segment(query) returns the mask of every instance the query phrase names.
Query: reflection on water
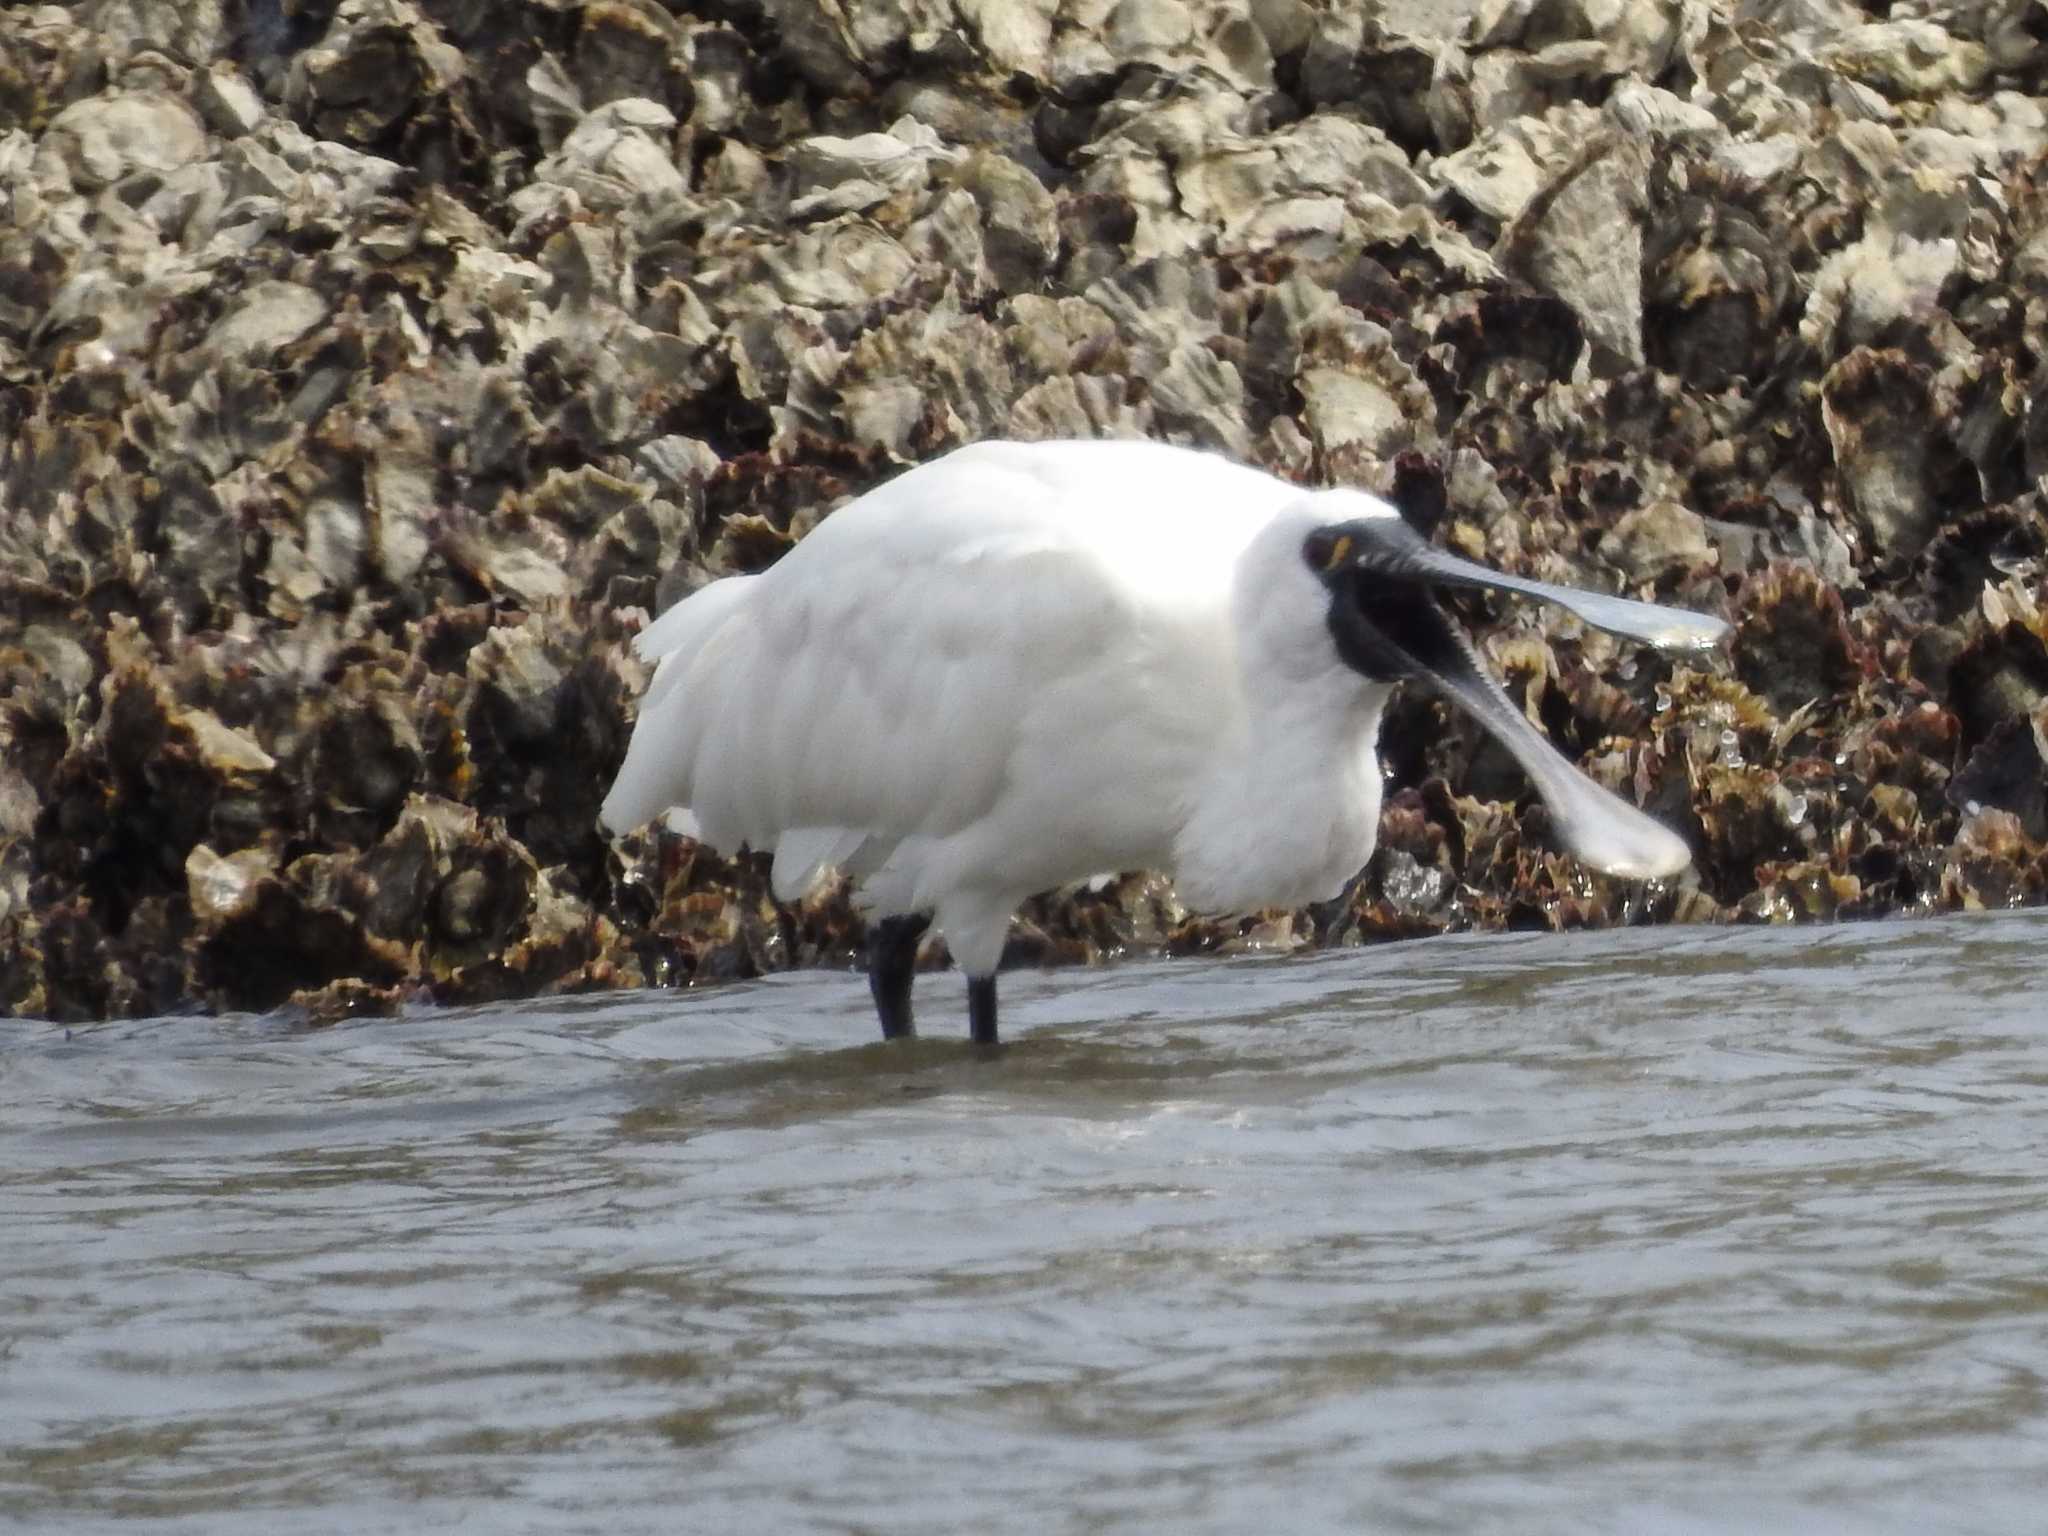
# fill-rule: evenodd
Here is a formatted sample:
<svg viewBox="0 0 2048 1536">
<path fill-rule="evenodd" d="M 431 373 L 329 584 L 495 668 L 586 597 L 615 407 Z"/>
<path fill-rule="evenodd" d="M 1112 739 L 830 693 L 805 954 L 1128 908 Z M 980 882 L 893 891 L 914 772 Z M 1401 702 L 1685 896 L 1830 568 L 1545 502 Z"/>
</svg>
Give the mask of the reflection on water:
<svg viewBox="0 0 2048 1536">
<path fill-rule="evenodd" d="M 1449 939 L 1303 959 L 1152 965 L 1005 978 L 1007 1049 L 991 1060 L 948 1038 L 880 1045 L 858 977 L 807 975 L 701 994 L 581 999 L 301 1033 L 260 1019 L 10 1030 L 0 1051 L 0 1508 L 41 1529 L 89 1529 L 146 1516 L 192 1531 L 392 1531 L 456 1520 L 495 1530 L 1235 1531 L 1280 1517 L 1290 1530 L 2033 1530 L 2048 1469 L 2048 1184 L 2042 1166 L 2048 913 L 1893 925 Z M 957 976 L 925 980 L 927 1027 L 940 1028 Z"/>
</svg>

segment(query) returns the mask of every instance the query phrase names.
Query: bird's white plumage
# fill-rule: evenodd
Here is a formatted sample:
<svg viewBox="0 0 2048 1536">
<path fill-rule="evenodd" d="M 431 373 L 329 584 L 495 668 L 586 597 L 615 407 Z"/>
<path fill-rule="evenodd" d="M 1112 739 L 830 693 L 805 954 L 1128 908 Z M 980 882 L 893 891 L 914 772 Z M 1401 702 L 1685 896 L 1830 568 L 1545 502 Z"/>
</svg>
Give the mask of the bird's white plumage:
<svg viewBox="0 0 2048 1536">
<path fill-rule="evenodd" d="M 1389 692 L 1340 661 L 1326 625 L 1327 593 L 1300 556 L 1304 535 L 1319 526 L 1393 511 L 1356 491 L 1311 492 L 1214 456 L 1144 442 L 978 444 L 911 471 L 837 511 L 765 574 L 716 581 L 672 609 L 641 634 L 638 651 L 659 664 L 603 820 L 619 830 L 684 807 L 707 843 L 773 849 L 777 893 L 793 896 L 833 865 L 860 878 L 877 913 L 932 911 L 964 971 L 993 973 L 1012 909 L 1028 894 L 1107 870 L 1154 868 L 1172 873 L 1183 899 L 1199 909 L 1236 910 L 1330 898 L 1370 857 L 1380 809 L 1377 722 Z M 1682 842 L 1579 775 L 1531 729 L 1509 741 L 1557 812 L 1567 839 L 1630 873 L 1672 873 L 1686 861 Z"/>
</svg>

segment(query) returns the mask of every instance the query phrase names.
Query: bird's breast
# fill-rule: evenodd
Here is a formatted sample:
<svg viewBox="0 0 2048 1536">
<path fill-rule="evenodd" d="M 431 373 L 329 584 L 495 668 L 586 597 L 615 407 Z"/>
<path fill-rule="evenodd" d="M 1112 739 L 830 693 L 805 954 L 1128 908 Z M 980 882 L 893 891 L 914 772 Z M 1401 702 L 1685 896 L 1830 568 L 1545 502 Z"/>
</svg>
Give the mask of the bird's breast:
<svg viewBox="0 0 2048 1536">
<path fill-rule="evenodd" d="M 1239 752 L 1216 766 L 1175 841 L 1173 873 L 1180 898 L 1199 911 L 1232 912 L 1332 899 L 1369 859 L 1376 842 L 1383 789 L 1376 747 L 1379 719 L 1389 690 L 1376 686 L 1338 710 L 1304 716 L 1253 718 Z"/>
</svg>

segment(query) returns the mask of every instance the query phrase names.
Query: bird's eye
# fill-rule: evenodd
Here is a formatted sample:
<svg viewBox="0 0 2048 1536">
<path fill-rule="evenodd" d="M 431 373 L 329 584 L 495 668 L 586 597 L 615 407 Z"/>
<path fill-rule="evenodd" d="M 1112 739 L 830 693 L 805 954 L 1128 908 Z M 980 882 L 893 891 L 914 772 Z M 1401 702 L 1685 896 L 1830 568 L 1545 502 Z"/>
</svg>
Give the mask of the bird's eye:
<svg viewBox="0 0 2048 1536">
<path fill-rule="evenodd" d="M 1349 535 L 1319 528 L 1307 536 L 1303 546 L 1303 557 L 1308 566 L 1319 573 L 1328 573 L 1349 556 L 1353 541 Z"/>
</svg>

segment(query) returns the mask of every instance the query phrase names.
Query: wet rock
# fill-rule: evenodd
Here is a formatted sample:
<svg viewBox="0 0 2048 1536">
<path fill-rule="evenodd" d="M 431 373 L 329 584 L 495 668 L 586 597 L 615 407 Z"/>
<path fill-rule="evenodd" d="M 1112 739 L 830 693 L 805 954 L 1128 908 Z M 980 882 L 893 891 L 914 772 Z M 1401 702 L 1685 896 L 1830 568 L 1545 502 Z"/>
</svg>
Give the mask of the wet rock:
<svg viewBox="0 0 2048 1536">
<path fill-rule="evenodd" d="M 1757 182 L 1723 169 L 1718 161 L 1680 154 L 1667 158 L 1653 171 L 1645 249 L 1645 346 L 1649 360 L 1705 390 L 1722 390 L 1769 367 L 1783 341 L 1781 317 L 1796 287 L 1783 242 Z"/>
<path fill-rule="evenodd" d="M 495 842 L 461 848 L 450 859 L 451 868 L 435 885 L 428 906 L 428 930 L 439 979 L 452 979 L 464 968 L 501 951 L 523 925 L 532 900 L 533 872 L 504 844 Z"/>
<path fill-rule="evenodd" d="M 2008 812 L 2015 817 L 2027 838 L 2036 843 L 2048 842 L 2048 747 L 2044 747 L 2044 729 L 2048 729 L 2048 711 L 2038 706 L 2025 715 L 2011 715 L 1999 721 L 1962 766 L 1948 787 L 1948 801 L 1968 818 L 1987 808 Z"/>
<path fill-rule="evenodd" d="M 2029 838 L 2018 817 L 2002 809 L 1983 809 L 1965 817 L 1941 871 L 1941 893 L 1945 902 L 1964 911 L 1996 910 L 2038 903 L 2048 882 L 2041 845 Z"/>
<path fill-rule="evenodd" d="M 2036 497 L 2029 497 L 1951 516 L 1924 552 L 1920 564 L 1922 586 L 1938 605 L 1943 620 L 1953 620 L 1982 605 L 1987 588 L 1998 588 L 2015 579 L 2022 581 L 2017 593 L 2026 593 L 2025 580 L 2048 568 L 2048 518 Z M 2010 605 L 2023 611 L 2024 599 Z M 2003 594 L 1993 601 L 2006 607 Z"/>
<path fill-rule="evenodd" d="M 195 112 L 178 97 L 155 92 L 107 93 L 71 103 L 54 117 L 40 140 L 37 174 L 45 183 L 93 193 L 138 175 L 167 174 L 195 161 L 206 149 L 205 132 Z"/>
<path fill-rule="evenodd" d="M 375 839 L 422 780 L 426 756 L 417 729 L 395 689 L 378 689 L 353 670 L 344 681 L 345 694 L 356 697 L 337 704 L 315 733 L 306 770 L 322 788 L 327 830 L 336 841 L 361 846 Z"/>
<path fill-rule="evenodd" d="M 1757 888 L 1742 899 L 1736 908 L 1737 918 L 1755 921 L 1831 921 L 1856 914 L 1864 899 L 1864 882 L 1853 873 L 1841 872 L 1815 860 L 1759 865 Z"/>
<path fill-rule="evenodd" d="M 206 338 L 205 345 L 221 356 L 246 357 L 271 353 L 291 345 L 319 326 L 328 317 L 328 304 L 317 291 L 301 284 L 282 281 L 259 283 L 246 292 L 243 303 L 222 317 Z"/>
<path fill-rule="evenodd" d="M 1004 293 L 1014 295 L 1034 294 L 1050 271 L 1059 251 L 1057 203 L 1036 175 L 1007 158 L 985 151 L 972 154 L 953 176 L 976 201 L 982 227 L 982 242 L 991 282 Z"/>
<path fill-rule="evenodd" d="M 1589 340 L 1622 363 L 1642 362 L 1642 215 L 1647 203 L 1648 153 L 1638 139 L 1614 137 L 1595 140 L 1516 215 L 1501 237 L 1501 264 L 1569 304 L 1579 317 Z"/>
<path fill-rule="evenodd" d="M 203 927 L 216 927 L 247 914 L 259 895 L 263 882 L 277 874 L 276 851 L 265 847 L 246 848 L 224 857 L 206 844 L 196 844 L 186 859 L 187 896 L 194 918 Z"/>
<path fill-rule="evenodd" d="M 1840 593 L 1802 565 L 1776 564 L 1744 583 L 1735 603 L 1739 643 L 1735 650 L 1737 674 L 1782 717 L 1813 701 L 1831 702 L 1849 694 L 1871 671 L 1872 662 L 1866 648 L 1850 633 Z"/>
<path fill-rule="evenodd" d="M 1987 738 L 2007 719 L 2028 717 L 2048 694 L 2048 645 L 2042 640 L 2039 612 L 2030 597 L 1987 587 L 1981 599 L 1981 619 L 1955 650 L 1946 679 L 1967 739 L 1972 745 Z"/>
<path fill-rule="evenodd" d="M 1936 311 L 1939 295 L 1958 270 L 1960 251 L 1953 239 L 1923 240 L 1901 235 L 1888 240 L 1866 239 L 1840 252 L 1823 264 L 1813 283 L 1801 329 L 1803 339 L 1830 358 L 1840 357 L 1853 347 L 1879 343 L 1905 322 L 1917 327 Z"/>
<path fill-rule="evenodd" d="M 1912 558 L 1934 533 L 1937 521 L 1934 415 L 1929 370 L 1896 351 L 1859 347 L 1828 372 L 1821 385 L 1821 409 L 1845 503 L 1869 548 L 1881 558 Z"/>
<path fill-rule="evenodd" d="M 1655 583 L 1662 578 L 1704 565 L 1717 558 L 1704 520 L 1692 510 L 1674 502 L 1655 502 L 1625 514 L 1603 538 L 1599 547 L 1600 556 L 1633 581 Z"/>
<path fill-rule="evenodd" d="M 850 138 L 822 135 L 800 141 L 791 147 L 790 162 L 793 174 L 791 216 L 809 218 L 866 210 L 895 198 L 918 193 L 930 184 L 934 164 L 959 159 L 959 151 L 946 147 L 929 127 L 905 117 L 885 131 Z"/>
<path fill-rule="evenodd" d="M 244 898 L 213 920 L 202 923 L 193 954 L 193 979 L 214 1006 L 262 1011 L 279 1007 L 298 991 L 344 979 L 387 987 L 404 974 L 405 955 L 397 946 L 375 940 L 347 912 L 331 904 L 313 887 L 323 873 L 318 855 L 296 861 L 279 875 L 263 875 L 253 881 Z M 218 867 L 200 881 L 221 875 Z"/>
<path fill-rule="evenodd" d="M 1390 461 L 1407 448 L 1436 448 L 1433 399 L 1408 364 L 1400 358 L 1391 332 L 1344 305 L 1318 305 L 1294 327 L 1290 349 L 1294 356 L 1292 386 L 1301 401 L 1301 422 L 1324 454 L 1355 451 Z"/>
<path fill-rule="evenodd" d="M 395 128 L 417 117 L 437 114 L 456 96 L 465 72 L 464 55 L 405 0 L 343 0 L 319 44 L 294 58 L 286 87 L 287 101 L 310 121 L 312 131 L 319 137 L 363 146 L 379 141 Z"/>
<path fill-rule="evenodd" d="M 264 103 L 257 89 L 232 68 L 217 66 L 194 74 L 192 87 L 193 103 L 210 128 L 228 138 L 253 133 L 264 121 Z"/>
<path fill-rule="evenodd" d="M 675 116 L 664 104 L 642 98 L 628 98 L 603 104 L 582 117 L 557 152 L 536 167 L 537 184 L 514 203 L 530 219 L 558 206 L 548 194 L 557 189 L 572 193 L 583 207 L 606 211 L 657 208 L 687 196 L 687 183 L 668 150 L 668 135 L 678 126 Z"/>
<path fill-rule="evenodd" d="M 1931 98 L 1959 91 L 1973 91 L 1983 83 L 1988 65 L 1982 44 L 1959 37 L 1931 20 L 1902 19 L 1866 24 L 1848 29 L 1823 49 L 1822 60 L 1851 79 L 1869 85 L 1893 99 Z"/>
</svg>

